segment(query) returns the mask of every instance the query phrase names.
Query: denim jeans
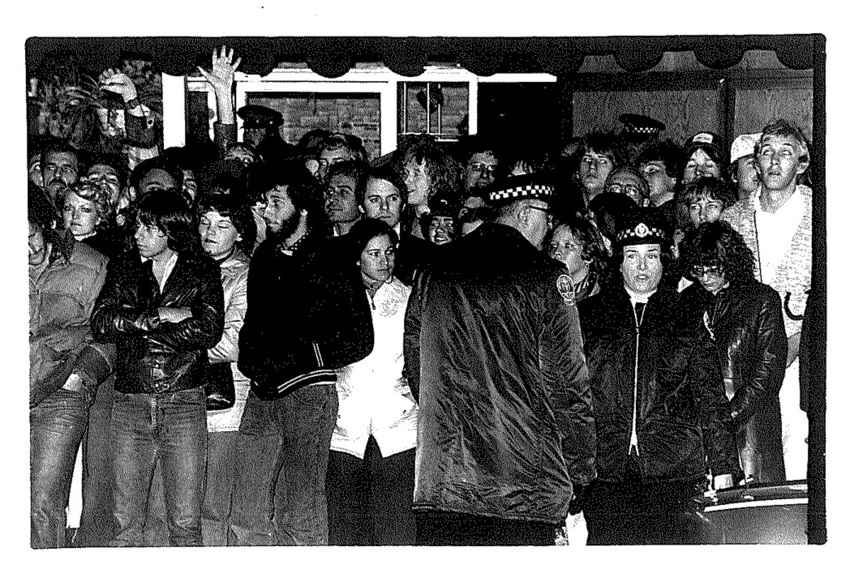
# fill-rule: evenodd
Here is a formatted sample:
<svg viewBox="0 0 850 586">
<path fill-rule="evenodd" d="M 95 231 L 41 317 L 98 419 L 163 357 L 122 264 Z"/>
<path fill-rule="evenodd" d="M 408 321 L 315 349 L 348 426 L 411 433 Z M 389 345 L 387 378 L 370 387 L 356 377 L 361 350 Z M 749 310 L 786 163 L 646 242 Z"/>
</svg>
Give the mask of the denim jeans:
<svg viewBox="0 0 850 586">
<path fill-rule="evenodd" d="M 190 389 L 172 393 L 154 394 L 118 394 L 114 400 L 110 430 L 113 454 L 114 478 L 114 510 L 117 532 L 110 546 L 141 546 L 145 544 L 143 534 L 154 469 L 158 460 L 162 469 L 163 489 L 170 545 L 176 546 L 201 545 L 201 513 L 207 441 L 205 397 L 201 389 Z"/>
<path fill-rule="evenodd" d="M 30 410 L 30 471 L 31 493 L 31 548 L 55 548 L 65 546 L 66 514 L 75 459 L 87 424 L 89 402 L 87 393 L 81 390 L 73 391 L 59 389 Z"/>
<path fill-rule="evenodd" d="M 238 431 L 208 433 L 208 449 L 206 471 L 205 493 L 202 508 L 202 530 L 203 542 L 205 546 L 223 546 L 227 545 L 232 495 L 236 462 L 236 444 Z"/>
<path fill-rule="evenodd" d="M 303 387 L 282 398 L 269 401 L 260 400 L 253 393 L 249 395 L 241 423 L 236 448 L 236 467 L 232 501 L 229 545 L 327 545 L 327 504 L 325 485 L 331 439 L 338 409 L 337 391 L 332 383 Z"/>
</svg>

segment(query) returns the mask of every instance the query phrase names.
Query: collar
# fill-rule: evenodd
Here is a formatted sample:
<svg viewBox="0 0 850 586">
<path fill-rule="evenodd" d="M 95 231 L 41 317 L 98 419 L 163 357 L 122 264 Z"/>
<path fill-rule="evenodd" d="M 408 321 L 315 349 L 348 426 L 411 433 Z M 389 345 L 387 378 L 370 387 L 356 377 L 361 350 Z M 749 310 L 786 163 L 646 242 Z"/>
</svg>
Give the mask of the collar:
<svg viewBox="0 0 850 586">
<path fill-rule="evenodd" d="M 76 240 L 70 230 L 65 229 L 57 232 L 57 237 L 52 243 L 52 249 L 49 258 L 48 267 L 56 261 L 61 258 L 65 263 L 69 262 L 75 246 Z"/>
<path fill-rule="evenodd" d="M 284 241 L 281 241 L 277 246 L 278 250 L 282 253 L 291 256 L 302 246 L 304 242 L 310 236 L 312 228 L 308 227 L 305 232 L 300 238 L 290 245 L 286 246 Z"/>
</svg>

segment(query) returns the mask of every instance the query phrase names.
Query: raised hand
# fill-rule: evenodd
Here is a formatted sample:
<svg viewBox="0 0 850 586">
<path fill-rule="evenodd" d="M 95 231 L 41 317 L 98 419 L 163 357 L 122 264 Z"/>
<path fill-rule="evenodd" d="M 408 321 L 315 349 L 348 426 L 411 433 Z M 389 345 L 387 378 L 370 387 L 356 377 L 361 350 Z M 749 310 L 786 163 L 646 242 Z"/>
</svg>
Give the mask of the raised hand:
<svg viewBox="0 0 850 586">
<path fill-rule="evenodd" d="M 233 61 L 234 50 L 231 48 L 228 53 L 226 46 L 222 46 L 221 51 L 213 50 L 212 55 L 212 66 L 209 72 L 200 67 L 197 67 L 203 76 L 212 86 L 217 95 L 222 96 L 229 93 L 234 82 L 234 75 L 241 62 L 241 57 Z"/>
<path fill-rule="evenodd" d="M 103 71 L 99 77 L 99 85 L 102 90 L 120 94 L 125 102 L 127 102 L 137 98 L 137 91 L 134 83 L 128 76 L 117 69 L 110 68 Z"/>
</svg>

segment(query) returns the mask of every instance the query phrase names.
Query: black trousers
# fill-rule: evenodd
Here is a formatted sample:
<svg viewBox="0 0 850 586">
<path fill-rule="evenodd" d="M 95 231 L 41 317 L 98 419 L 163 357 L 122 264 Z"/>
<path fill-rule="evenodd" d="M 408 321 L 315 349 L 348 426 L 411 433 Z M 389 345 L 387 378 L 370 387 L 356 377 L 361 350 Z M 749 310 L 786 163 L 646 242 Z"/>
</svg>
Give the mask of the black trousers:
<svg viewBox="0 0 850 586">
<path fill-rule="evenodd" d="M 610 483 L 597 482 L 586 491 L 584 509 L 588 532 L 587 545 L 640 545 L 663 544 L 699 544 L 707 528 L 702 520 L 702 506 L 692 498 L 700 494 L 695 483 L 662 483 L 644 484 L 636 482 Z"/>
<path fill-rule="evenodd" d="M 474 515 L 440 512 L 421 512 L 416 514 L 416 544 L 426 546 L 539 546 L 554 545 L 557 526 L 553 524 L 503 519 Z"/>
<path fill-rule="evenodd" d="M 415 521 L 412 510 L 415 464 L 415 448 L 384 458 L 376 441 L 370 435 L 363 459 L 345 453 L 330 451 L 326 484 L 326 492 L 328 504 L 328 545 L 413 545 L 415 541 Z"/>
</svg>

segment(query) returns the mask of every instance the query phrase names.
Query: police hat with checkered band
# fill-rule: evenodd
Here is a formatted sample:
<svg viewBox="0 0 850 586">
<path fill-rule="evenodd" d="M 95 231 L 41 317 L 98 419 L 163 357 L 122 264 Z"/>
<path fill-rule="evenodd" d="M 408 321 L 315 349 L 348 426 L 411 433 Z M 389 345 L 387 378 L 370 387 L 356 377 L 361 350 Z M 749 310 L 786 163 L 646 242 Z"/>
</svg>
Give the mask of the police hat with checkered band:
<svg viewBox="0 0 850 586">
<path fill-rule="evenodd" d="M 631 138 L 635 138 L 643 140 L 654 139 L 658 138 L 661 131 L 665 130 L 666 127 L 664 123 L 648 116 L 637 114 L 627 113 L 621 115 L 618 120 L 623 124 L 622 134 Z"/>
<path fill-rule="evenodd" d="M 552 203 L 555 193 L 554 182 L 552 178 L 544 174 L 535 173 L 509 177 L 496 181 L 490 185 L 485 199 L 490 206 L 497 207 L 502 207 L 516 201 L 528 199 L 535 199 Z"/>
<path fill-rule="evenodd" d="M 653 244 L 668 245 L 671 232 L 670 227 L 664 214 L 656 208 L 638 208 L 631 210 L 617 219 L 617 231 L 615 243 L 615 249 L 620 251 L 626 246 L 632 245 Z"/>
</svg>

